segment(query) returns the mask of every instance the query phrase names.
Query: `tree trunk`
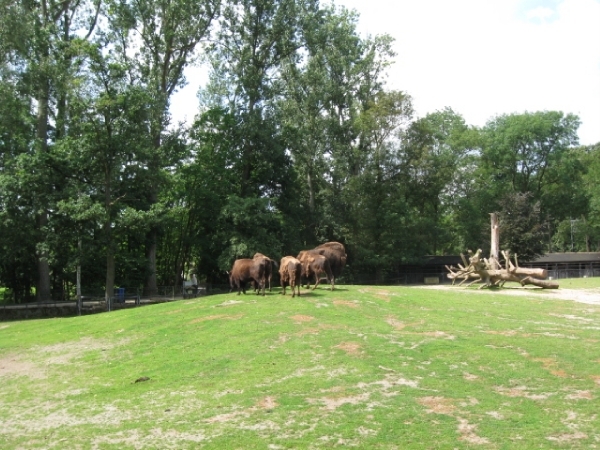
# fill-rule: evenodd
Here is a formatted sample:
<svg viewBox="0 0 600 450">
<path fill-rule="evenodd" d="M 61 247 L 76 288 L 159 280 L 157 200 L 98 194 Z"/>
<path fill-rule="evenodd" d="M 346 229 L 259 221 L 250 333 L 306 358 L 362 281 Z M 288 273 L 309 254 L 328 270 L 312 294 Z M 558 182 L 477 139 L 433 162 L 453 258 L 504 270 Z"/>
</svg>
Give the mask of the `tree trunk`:
<svg viewBox="0 0 600 450">
<path fill-rule="evenodd" d="M 153 224 L 147 234 L 146 255 L 148 273 L 144 289 L 144 294 L 149 296 L 156 295 L 157 291 L 157 279 L 156 258 L 157 252 L 158 226 Z M 159 125 L 157 130 L 154 131 L 153 145 L 155 153 L 153 159 L 149 165 L 150 172 L 154 174 L 158 177 L 159 168 L 158 155 L 161 145 L 161 137 L 162 127 Z M 150 187 L 149 200 L 151 205 L 158 203 L 158 195 L 159 185 L 153 185 Z"/>
<path fill-rule="evenodd" d="M 82 306 L 81 280 L 81 267 L 82 245 L 82 239 L 80 235 L 78 237 L 78 252 L 76 272 L 76 288 L 77 304 L 77 308 L 78 316 L 81 316 Z"/>
<path fill-rule="evenodd" d="M 107 310 L 110 310 L 110 300 L 114 295 L 115 262 L 114 253 L 114 247 L 111 224 L 112 220 L 111 208 L 112 184 L 112 174 L 110 165 L 105 166 L 105 200 L 104 207 L 106 215 L 104 225 L 104 234 L 106 249 L 106 270 L 105 293 L 106 306 Z"/>
<path fill-rule="evenodd" d="M 309 170 L 307 174 L 307 181 L 309 197 L 309 210 L 312 216 L 315 212 L 315 199 L 313 183 L 311 173 L 311 168 L 309 168 Z"/>
<path fill-rule="evenodd" d="M 515 270 L 509 273 L 519 276 L 524 277 L 535 277 L 541 279 L 547 278 L 547 270 L 539 268 L 516 268 Z M 503 269 L 489 269 L 485 271 L 492 277 L 499 276 L 507 272 Z M 460 275 L 451 273 L 447 275 L 449 279 L 460 278 Z M 474 279 L 479 276 L 476 271 L 469 274 L 469 279 Z"/>
<path fill-rule="evenodd" d="M 496 213 L 490 213 L 491 223 L 491 237 L 490 260 L 490 264 L 493 269 L 499 269 L 500 266 L 499 261 L 499 238 L 500 232 L 498 222 L 498 218 Z"/>
<path fill-rule="evenodd" d="M 110 302 L 112 297 L 114 297 L 114 289 L 115 267 L 115 257 L 114 252 L 112 246 L 107 246 L 107 254 L 106 258 L 107 262 L 106 273 L 106 281 L 105 294 L 106 306 L 107 310 L 110 310 Z"/>
<path fill-rule="evenodd" d="M 39 152 L 46 153 L 48 149 L 48 128 L 49 106 L 48 100 L 50 88 L 48 79 L 44 79 L 39 86 L 37 120 L 37 137 L 39 148 Z M 50 270 L 48 260 L 48 253 L 43 244 L 37 255 L 38 275 L 36 290 L 36 295 L 37 301 L 45 301 L 50 300 L 51 296 Z M 46 240 L 46 233 L 45 228 L 48 222 L 48 214 L 45 205 L 40 205 L 40 212 L 37 217 L 37 225 L 40 235 L 42 245 Z M 46 203 L 43 199 L 37 198 L 42 203 Z M 38 192 L 38 196 L 42 195 Z"/>
</svg>

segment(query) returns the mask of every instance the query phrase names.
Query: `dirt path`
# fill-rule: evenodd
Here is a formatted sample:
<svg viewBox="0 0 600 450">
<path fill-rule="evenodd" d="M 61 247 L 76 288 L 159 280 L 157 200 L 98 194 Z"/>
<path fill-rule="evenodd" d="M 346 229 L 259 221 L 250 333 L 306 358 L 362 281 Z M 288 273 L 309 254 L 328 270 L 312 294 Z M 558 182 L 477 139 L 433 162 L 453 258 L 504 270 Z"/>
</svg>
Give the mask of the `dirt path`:
<svg viewBox="0 0 600 450">
<path fill-rule="evenodd" d="M 600 288 L 586 289 L 543 289 L 531 287 L 504 287 L 500 289 L 480 289 L 482 290 L 449 285 L 433 285 L 431 286 L 418 286 L 417 289 L 452 290 L 456 291 L 459 290 L 467 294 L 472 293 L 492 295 L 534 296 L 537 298 L 542 298 L 558 300 L 569 300 L 582 303 L 600 305 Z"/>
</svg>

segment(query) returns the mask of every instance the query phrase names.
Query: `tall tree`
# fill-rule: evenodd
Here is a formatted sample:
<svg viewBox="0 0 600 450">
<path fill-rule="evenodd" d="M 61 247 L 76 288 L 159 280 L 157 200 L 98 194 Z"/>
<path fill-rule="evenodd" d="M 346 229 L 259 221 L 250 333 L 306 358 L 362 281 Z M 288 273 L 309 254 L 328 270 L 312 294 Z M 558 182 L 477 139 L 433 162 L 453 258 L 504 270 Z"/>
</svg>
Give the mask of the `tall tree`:
<svg viewBox="0 0 600 450">
<path fill-rule="evenodd" d="M 375 278 L 379 283 L 384 280 L 385 271 L 389 271 L 398 258 L 398 251 L 406 249 L 402 244 L 402 236 L 406 230 L 405 218 L 408 210 L 402 194 L 403 188 L 396 177 L 399 158 L 397 136 L 404 132 L 412 117 L 412 106 L 410 97 L 403 92 L 393 91 L 387 92 L 381 91 L 375 95 L 357 119 L 356 125 L 362 144 L 365 160 L 359 174 L 350 179 L 346 190 L 349 197 L 347 202 L 355 225 L 349 234 L 347 242 L 353 247 L 362 271 L 374 272 Z"/>
<path fill-rule="evenodd" d="M 353 193 L 345 190 L 351 178 L 360 175 L 368 163 L 371 153 L 367 138 L 361 138 L 359 119 L 362 113 L 370 108 L 375 101 L 375 97 L 383 92 L 385 71 L 393 55 L 391 38 L 384 36 L 361 38 L 356 31 L 357 14 L 344 8 L 338 9 L 330 5 L 324 8 L 306 22 L 304 33 L 306 45 L 296 59 L 290 60 L 285 66 L 283 74 L 288 90 L 280 109 L 287 141 L 303 186 L 302 204 L 305 211 L 302 217 L 304 239 L 307 244 L 325 240 L 343 240 L 344 233 L 342 224 L 352 219 L 346 199 L 352 198 Z"/>
<path fill-rule="evenodd" d="M 89 216 L 94 211 L 93 217 L 101 226 L 102 240 L 106 266 L 104 285 L 106 299 L 113 297 L 116 268 L 116 256 L 119 242 L 128 226 L 133 229 L 136 218 L 138 231 L 147 231 L 153 218 L 149 213 L 144 214 L 138 210 L 150 208 L 142 194 L 149 183 L 145 167 L 152 151 L 151 130 L 151 108 L 153 104 L 152 91 L 130 84 L 127 75 L 128 67 L 114 60 L 110 53 L 99 47 L 94 46 L 90 50 L 89 74 L 87 88 L 72 103 L 78 119 L 62 149 L 69 158 L 70 170 L 76 177 L 70 201 L 62 203 L 70 203 L 74 218 Z M 139 227 L 143 221 L 146 226 Z"/>
<path fill-rule="evenodd" d="M 4 30 L 0 46 L 5 52 L 5 57 L 14 70 L 20 73 L 25 83 L 22 92 L 29 97 L 36 110 L 36 127 L 33 160 L 37 176 L 30 190 L 33 194 L 33 207 L 36 212 L 37 234 L 36 241 L 37 273 L 36 293 L 39 300 L 49 299 L 51 294 L 50 269 L 50 249 L 48 244 L 50 211 L 55 209 L 50 206 L 56 201 L 57 187 L 54 183 L 57 179 L 52 162 L 52 146 L 66 135 L 68 127 L 68 88 L 74 74 L 79 68 L 76 63 L 80 45 L 93 34 L 101 1 L 65 1 L 43 0 L 38 1 L 14 2 L 3 1 L 1 5 L 3 13 L 0 23 L 0 29 Z"/>
<path fill-rule="evenodd" d="M 114 1 L 115 14 L 111 18 L 111 27 L 116 38 L 114 42 L 124 64 L 130 68 L 131 82 L 144 87 L 153 93 L 153 103 L 151 109 L 151 133 L 153 152 L 146 163 L 150 175 L 147 196 L 150 205 L 157 204 L 164 179 L 164 169 L 172 164 L 163 145 L 164 134 L 169 122 L 168 110 L 170 98 L 177 88 L 185 83 L 184 70 L 197 56 L 197 47 L 205 40 L 209 38 L 211 26 L 220 11 L 221 0 L 163 0 L 159 1 L 139 0 Z M 145 284 L 145 290 L 150 293 L 157 292 L 157 275 L 156 264 L 159 229 L 158 225 L 153 225 L 147 235 L 146 252 L 148 263 L 148 277 Z"/>
<path fill-rule="evenodd" d="M 282 146 L 276 140 L 277 130 L 272 128 L 272 102 L 283 93 L 279 75 L 283 62 L 295 57 L 296 51 L 303 46 L 300 33 L 303 23 L 314 7 L 316 0 L 286 0 L 275 2 L 268 0 L 232 0 L 224 10 L 217 43 L 212 56 L 213 68 L 212 80 L 213 84 L 209 92 L 213 94 L 209 102 L 226 106 L 237 117 L 240 159 L 239 173 L 240 177 L 239 194 L 242 198 L 262 194 L 271 177 L 279 172 L 275 163 L 281 161 Z"/>
<path fill-rule="evenodd" d="M 204 104 L 209 111 L 219 107 L 236 122 L 229 143 L 235 156 L 230 168 L 235 174 L 235 184 L 231 185 L 227 203 L 223 205 L 221 218 L 229 238 L 224 250 L 225 257 L 221 261 L 222 269 L 229 268 L 232 258 L 250 254 L 257 251 L 267 252 L 266 248 L 276 255 L 281 253 L 281 229 L 272 230 L 277 222 L 280 228 L 291 209 L 289 191 L 294 189 L 291 157 L 286 150 L 276 112 L 276 102 L 284 95 L 286 88 L 281 76 L 283 64 L 297 59 L 298 50 L 304 46 L 302 31 L 306 22 L 316 12 L 317 0 L 286 0 L 275 2 L 268 0 L 233 0 L 224 8 L 217 40 L 212 48 L 211 59 L 212 64 L 211 83 L 204 93 Z M 272 229 L 268 236 L 260 233 L 261 229 Z M 254 223 L 258 229 L 252 230 L 249 223 Z M 250 215 L 242 219 L 243 211 Z"/>
<path fill-rule="evenodd" d="M 450 108 L 446 108 L 414 121 L 403 136 L 402 155 L 400 162 L 401 171 L 406 184 L 406 194 L 408 203 L 418 211 L 418 217 L 414 218 L 421 223 L 422 232 L 420 234 L 427 243 L 427 254 L 444 253 L 452 249 L 451 224 L 450 216 L 457 207 L 462 183 L 466 181 L 463 177 L 470 161 L 470 154 L 473 143 L 472 131 L 465 123 L 464 119 Z"/>
<path fill-rule="evenodd" d="M 35 257 L 37 233 L 30 189 L 27 185 L 30 180 L 24 166 L 31 158 L 35 135 L 35 116 L 31 113 L 30 100 L 23 92 L 19 74 L 7 67 L 7 62 L 3 61 L 0 65 L 0 252 L 3 256 L 0 260 L 0 284 L 7 288 L 14 301 L 19 302 L 29 300 L 36 278 L 37 262 Z"/>
</svg>

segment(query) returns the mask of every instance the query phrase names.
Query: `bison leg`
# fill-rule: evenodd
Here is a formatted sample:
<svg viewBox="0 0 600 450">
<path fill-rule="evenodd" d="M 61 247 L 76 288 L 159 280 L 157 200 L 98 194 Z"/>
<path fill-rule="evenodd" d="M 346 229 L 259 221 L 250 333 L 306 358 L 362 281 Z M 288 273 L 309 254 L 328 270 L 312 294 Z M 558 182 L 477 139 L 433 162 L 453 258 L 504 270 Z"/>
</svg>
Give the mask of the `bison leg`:
<svg viewBox="0 0 600 450">
<path fill-rule="evenodd" d="M 315 273 L 315 284 L 313 288 L 314 291 L 318 285 L 320 280 L 319 279 L 319 275 Z"/>
</svg>

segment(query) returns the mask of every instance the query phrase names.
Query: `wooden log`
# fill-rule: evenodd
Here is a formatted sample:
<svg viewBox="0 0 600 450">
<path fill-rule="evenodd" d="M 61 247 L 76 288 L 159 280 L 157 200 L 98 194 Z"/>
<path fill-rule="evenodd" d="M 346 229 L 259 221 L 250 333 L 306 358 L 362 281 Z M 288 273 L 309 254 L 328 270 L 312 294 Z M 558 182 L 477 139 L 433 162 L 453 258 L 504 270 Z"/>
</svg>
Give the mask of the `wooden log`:
<svg viewBox="0 0 600 450">
<path fill-rule="evenodd" d="M 527 268 L 517 267 L 514 273 L 518 274 L 527 275 L 540 279 L 545 279 L 548 277 L 548 273 L 546 269 L 536 268 Z"/>
<path fill-rule="evenodd" d="M 533 285 L 547 289 L 555 289 L 559 288 L 559 284 L 551 280 L 541 280 L 531 276 L 514 274 L 512 273 L 503 272 L 495 274 L 488 273 L 493 271 L 487 271 L 489 276 L 487 280 L 482 277 L 487 282 L 481 287 L 496 285 L 500 282 L 515 282 L 521 284 L 522 286 L 527 285 Z"/>
<path fill-rule="evenodd" d="M 530 284 L 547 289 L 558 289 L 560 285 L 556 282 L 551 280 L 541 280 L 534 278 L 530 277 L 526 277 L 520 281 L 521 285 L 523 286 L 527 284 Z"/>
<path fill-rule="evenodd" d="M 524 276 L 528 276 L 533 277 L 539 279 L 547 279 L 547 269 L 529 268 L 517 268 L 508 272 L 504 269 L 498 270 L 485 270 L 491 276 L 495 276 L 502 273 L 507 273 Z"/>
</svg>

